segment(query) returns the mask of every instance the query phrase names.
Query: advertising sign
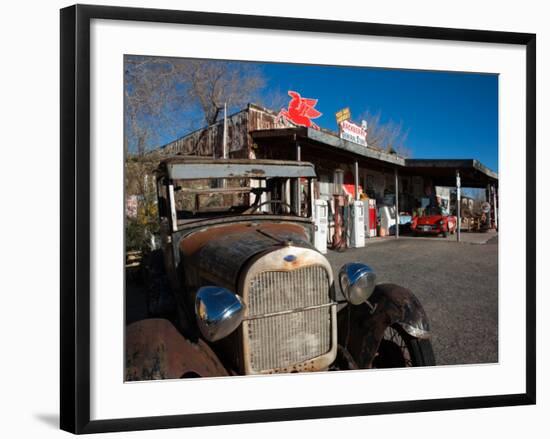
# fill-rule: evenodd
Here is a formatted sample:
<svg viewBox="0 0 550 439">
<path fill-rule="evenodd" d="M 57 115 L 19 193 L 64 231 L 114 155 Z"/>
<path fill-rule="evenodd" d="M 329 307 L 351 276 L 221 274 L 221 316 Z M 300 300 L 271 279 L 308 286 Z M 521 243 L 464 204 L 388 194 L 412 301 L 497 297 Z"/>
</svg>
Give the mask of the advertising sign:
<svg viewBox="0 0 550 439">
<path fill-rule="evenodd" d="M 277 119 L 283 118 L 299 126 L 312 127 L 310 128 L 319 129 L 319 127 L 310 119 L 315 119 L 321 116 L 323 114 L 315 109 L 318 99 L 304 98 L 297 92 L 293 91 L 288 91 L 288 94 L 291 98 L 287 109 L 281 109 Z"/>
<path fill-rule="evenodd" d="M 340 130 L 340 137 L 345 140 L 365 146 L 367 146 L 367 125 L 365 120 L 360 126 L 353 123 L 348 120 L 344 120 L 339 124 Z"/>
<path fill-rule="evenodd" d="M 336 118 L 337 124 L 340 124 L 342 122 L 351 118 L 351 115 L 349 107 L 348 107 L 341 110 L 336 113 Z"/>
</svg>

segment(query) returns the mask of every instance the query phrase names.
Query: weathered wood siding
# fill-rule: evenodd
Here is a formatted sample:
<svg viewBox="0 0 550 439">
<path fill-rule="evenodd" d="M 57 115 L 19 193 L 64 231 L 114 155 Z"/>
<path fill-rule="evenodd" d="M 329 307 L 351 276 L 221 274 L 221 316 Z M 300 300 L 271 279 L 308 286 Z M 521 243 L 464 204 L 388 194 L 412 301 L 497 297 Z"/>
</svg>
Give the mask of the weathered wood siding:
<svg viewBox="0 0 550 439">
<path fill-rule="evenodd" d="M 277 122 L 277 114 L 252 104 L 245 109 L 228 117 L 227 132 L 228 158 L 253 158 L 252 148 L 253 142 L 249 134 L 250 130 L 281 128 L 289 127 L 288 123 L 282 120 Z M 163 155 L 171 155 L 175 154 L 204 156 L 220 158 L 223 154 L 223 119 L 214 124 L 191 133 L 166 145 L 160 149 Z"/>
<path fill-rule="evenodd" d="M 192 155 L 214 157 L 222 157 L 223 153 L 223 119 L 215 124 L 193 132 L 162 147 L 161 152 L 166 155 L 180 154 L 185 155 Z M 247 132 L 248 120 L 248 110 L 246 109 L 228 117 L 228 130 L 227 141 L 229 158 L 246 158 L 248 149 L 248 136 Z"/>
</svg>

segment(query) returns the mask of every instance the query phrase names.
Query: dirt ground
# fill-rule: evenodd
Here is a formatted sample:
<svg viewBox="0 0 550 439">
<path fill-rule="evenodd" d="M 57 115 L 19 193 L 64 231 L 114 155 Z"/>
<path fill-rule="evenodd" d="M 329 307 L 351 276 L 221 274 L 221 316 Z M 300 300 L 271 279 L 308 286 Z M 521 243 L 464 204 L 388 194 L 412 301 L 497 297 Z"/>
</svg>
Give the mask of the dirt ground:
<svg viewBox="0 0 550 439">
<path fill-rule="evenodd" d="M 450 239 L 404 237 L 397 240 L 391 238 L 367 244 L 365 248 L 348 250 L 342 253 L 331 251 L 327 254 L 336 276 L 340 267 L 346 262 L 359 261 L 369 264 L 377 274 L 378 282 L 391 282 L 407 287 L 419 298 L 427 313 L 432 327 L 432 341 L 438 365 L 489 363 L 498 362 L 498 237 L 494 234 L 477 234 L 460 243 Z"/>
</svg>

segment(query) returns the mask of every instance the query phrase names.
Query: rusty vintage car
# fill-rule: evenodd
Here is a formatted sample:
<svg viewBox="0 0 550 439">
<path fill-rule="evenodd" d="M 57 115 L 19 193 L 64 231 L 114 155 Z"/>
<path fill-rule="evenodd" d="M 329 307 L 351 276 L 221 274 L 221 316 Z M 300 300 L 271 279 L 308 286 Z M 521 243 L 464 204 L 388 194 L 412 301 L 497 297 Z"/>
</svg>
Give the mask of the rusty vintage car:
<svg viewBox="0 0 550 439">
<path fill-rule="evenodd" d="M 389 367 L 423 366 L 435 364 L 430 338 L 429 322 L 421 304 L 409 290 L 393 284 L 376 284 L 375 272 L 365 264 L 350 262 L 340 268 L 335 282 L 331 263 L 312 245 L 314 229 L 313 208 L 315 171 L 313 165 L 305 162 L 172 157 L 161 162 L 157 174 L 158 201 L 162 240 L 163 265 L 170 283 L 166 293 L 154 288 L 149 301 L 152 314 L 164 294 L 168 294 L 172 317 L 145 319 L 128 325 L 126 335 L 126 380 L 253 374 L 263 374 Z"/>
</svg>

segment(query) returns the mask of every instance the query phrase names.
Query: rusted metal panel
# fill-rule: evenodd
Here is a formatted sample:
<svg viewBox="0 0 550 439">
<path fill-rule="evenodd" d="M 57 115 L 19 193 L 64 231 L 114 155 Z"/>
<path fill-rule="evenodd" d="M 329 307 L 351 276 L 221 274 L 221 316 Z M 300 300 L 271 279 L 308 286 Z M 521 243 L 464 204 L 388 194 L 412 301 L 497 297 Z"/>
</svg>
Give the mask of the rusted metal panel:
<svg viewBox="0 0 550 439">
<path fill-rule="evenodd" d="M 181 242 L 180 247 L 185 256 L 195 256 L 195 253 L 210 242 L 216 242 L 219 238 L 226 237 L 231 241 L 238 240 L 242 234 L 251 234 L 255 240 L 268 239 L 271 245 L 278 240 L 284 241 L 289 239 L 303 241 L 308 241 L 307 233 L 304 227 L 298 224 L 286 223 L 270 223 L 254 224 L 250 222 L 239 223 L 219 226 L 201 230 L 187 236 Z M 273 238 L 268 237 L 273 234 Z"/>
<path fill-rule="evenodd" d="M 195 343 L 184 338 L 168 320 L 160 319 L 146 319 L 128 325 L 126 329 L 126 356 L 125 381 L 132 381 L 163 379 L 175 379 L 189 377 L 210 377 L 226 376 L 230 375 L 207 344 L 200 339 Z"/>
<path fill-rule="evenodd" d="M 235 224 L 208 228 L 194 233 L 181 240 L 180 248 L 185 261 L 184 268 L 187 280 L 190 284 L 191 289 L 199 288 L 201 282 L 207 281 L 213 284 L 223 286 L 234 290 L 236 288 L 237 278 L 245 262 L 255 255 L 288 241 L 304 246 L 310 246 L 309 239 L 305 228 L 296 224 L 272 223 L 254 224 L 250 223 Z"/>
</svg>

